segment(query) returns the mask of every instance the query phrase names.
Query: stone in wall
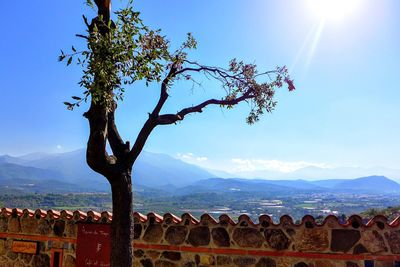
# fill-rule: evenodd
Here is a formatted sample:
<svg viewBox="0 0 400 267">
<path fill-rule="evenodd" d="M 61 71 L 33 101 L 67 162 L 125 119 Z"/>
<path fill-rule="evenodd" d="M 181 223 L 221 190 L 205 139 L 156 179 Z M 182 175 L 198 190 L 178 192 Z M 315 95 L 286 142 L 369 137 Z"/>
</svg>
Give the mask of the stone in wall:
<svg viewBox="0 0 400 267">
<path fill-rule="evenodd" d="M 70 221 L 67 221 L 65 227 L 64 233 L 66 237 L 76 237 L 77 235 L 77 225 L 74 223 Z"/>
<path fill-rule="evenodd" d="M 264 231 L 265 237 L 270 247 L 277 250 L 281 250 L 288 249 L 289 246 L 291 242 L 289 239 L 281 229 L 268 229 Z"/>
<path fill-rule="evenodd" d="M 208 227 L 204 226 L 201 226 L 193 228 L 189 231 L 188 242 L 192 245 L 196 247 L 199 246 L 204 246 L 209 245 L 210 241 L 210 231 Z"/>
<path fill-rule="evenodd" d="M 186 227 L 184 226 L 170 226 L 166 231 L 165 236 L 166 237 L 164 237 L 167 242 L 172 245 L 180 245 L 184 243 L 188 231 Z"/>
<path fill-rule="evenodd" d="M 9 219 L 8 226 L 8 231 L 13 233 L 17 233 L 20 232 L 21 228 L 20 225 L 20 221 L 18 217 L 12 217 Z"/>
<path fill-rule="evenodd" d="M 331 245 L 331 250 L 335 252 L 347 252 L 360 240 L 361 236 L 360 232 L 357 230 L 335 229 L 332 230 Z"/>
<path fill-rule="evenodd" d="M 8 218 L 6 217 L 0 217 L 0 232 L 7 232 L 8 228 Z"/>
<path fill-rule="evenodd" d="M 218 267 L 219 266 L 232 266 L 232 258 L 228 256 L 219 255 L 216 259 Z"/>
<path fill-rule="evenodd" d="M 233 233 L 233 239 L 236 243 L 237 245 L 241 247 L 245 247 L 260 248 L 264 242 L 264 238 L 258 230 L 253 228 L 236 228 Z"/>
<path fill-rule="evenodd" d="M 167 261 L 163 260 L 157 260 L 155 263 L 155 267 L 178 267 L 178 265 L 172 262 Z"/>
<path fill-rule="evenodd" d="M 8 251 L 7 256 L 9 259 L 13 261 L 17 259 L 18 258 L 18 254 L 14 252 L 10 251 Z"/>
<path fill-rule="evenodd" d="M 209 265 L 215 265 L 215 257 L 212 255 L 205 254 L 195 255 L 195 260 L 198 266 Z"/>
<path fill-rule="evenodd" d="M 262 258 L 256 263 L 255 267 L 276 267 L 276 261 L 271 258 Z"/>
<path fill-rule="evenodd" d="M 5 254 L 6 252 L 6 248 L 4 247 L 6 246 L 5 242 L 6 244 L 5 240 L 0 239 L 0 256 Z"/>
<path fill-rule="evenodd" d="M 160 256 L 161 252 L 159 251 L 154 250 L 150 250 L 146 252 L 146 254 L 149 258 L 154 259 L 156 259 Z"/>
<path fill-rule="evenodd" d="M 310 267 L 304 262 L 299 262 L 295 264 L 294 267 Z"/>
<path fill-rule="evenodd" d="M 149 259 L 142 259 L 141 261 L 140 259 L 141 266 L 144 267 L 153 267 L 153 264 L 151 260 Z M 134 264 L 134 266 L 138 266 L 136 265 Z"/>
<path fill-rule="evenodd" d="M 296 250 L 303 251 L 322 251 L 326 250 L 329 246 L 328 231 L 322 228 L 315 228 L 309 229 L 305 228 L 297 237 L 296 235 L 296 242 L 295 246 Z"/>
<path fill-rule="evenodd" d="M 314 265 L 316 266 L 314 267 L 331 267 L 335 266 L 331 261 L 325 260 L 317 260 Z M 345 267 L 344 265 L 343 267 Z"/>
<path fill-rule="evenodd" d="M 375 267 L 393 267 L 394 265 L 392 261 L 376 261 L 375 263 Z"/>
<path fill-rule="evenodd" d="M 38 226 L 38 230 L 39 234 L 44 235 L 49 235 L 51 233 L 52 229 L 51 225 L 47 219 L 42 218 L 42 219 L 39 220 Z"/>
<path fill-rule="evenodd" d="M 354 247 L 353 252 L 353 254 L 357 255 L 359 254 L 368 253 L 368 251 L 362 244 L 358 244 Z"/>
<path fill-rule="evenodd" d="M 75 267 L 75 261 L 76 261 L 74 257 L 70 255 L 68 255 L 65 257 L 65 261 L 63 266 L 66 267 Z"/>
<path fill-rule="evenodd" d="M 133 254 L 134 257 L 136 258 L 140 258 L 144 256 L 145 252 L 141 249 L 134 249 Z"/>
<path fill-rule="evenodd" d="M 357 263 L 349 261 L 346 262 L 346 267 L 359 267 L 359 265 Z"/>
<path fill-rule="evenodd" d="M 389 245 L 392 253 L 396 254 L 400 254 L 400 230 L 395 230 L 397 231 L 393 231 L 387 232 L 385 234 L 385 238 L 386 238 Z"/>
<path fill-rule="evenodd" d="M 30 254 L 27 254 L 21 253 L 20 256 L 21 261 L 24 265 L 28 265 L 31 261 L 34 255 Z"/>
<path fill-rule="evenodd" d="M 38 233 L 38 226 L 37 221 L 35 218 L 28 216 L 24 217 L 23 217 L 20 219 L 21 227 L 22 232 L 27 233 L 34 233 L 32 234 Z"/>
<path fill-rule="evenodd" d="M 163 253 L 162 251 L 161 257 L 166 259 L 169 260 L 173 261 L 177 261 L 181 260 L 182 256 L 181 258 L 181 254 L 180 252 L 168 251 L 164 251 Z"/>
<path fill-rule="evenodd" d="M 219 246 L 220 247 L 229 247 L 230 245 L 230 238 L 228 233 L 225 228 L 221 227 L 217 227 L 217 228 L 212 229 L 211 234 L 212 232 L 212 237 L 215 245 Z"/>
<path fill-rule="evenodd" d="M 55 222 L 53 226 L 53 231 L 56 236 L 62 237 L 64 233 L 65 229 L 65 222 L 63 220 L 59 220 Z"/>
<path fill-rule="evenodd" d="M 375 230 L 370 230 L 363 232 L 363 240 L 362 242 L 368 252 L 374 253 L 387 251 L 388 249 L 385 244 L 383 236 L 380 234 Z"/>
<path fill-rule="evenodd" d="M 184 267 L 196 267 L 196 264 L 194 262 L 190 261 L 189 262 L 185 262 L 183 266 Z"/>
<path fill-rule="evenodd" d="M 253 265 L 256 263 L 256 259 L 252 257 L 235 257 L 233 260 L 234 264 L 239 267 L 255 266 Z"/>
<path fill-rule="evenodd" d="M 145 231 L 143 238 L 144 241 L 151 243 L 156 243 L 160 241 L 163 235 L 163 230 L 161 225 L 157 224 L 150 224 L 152 225 L 148 225 Z"/>
</svg>

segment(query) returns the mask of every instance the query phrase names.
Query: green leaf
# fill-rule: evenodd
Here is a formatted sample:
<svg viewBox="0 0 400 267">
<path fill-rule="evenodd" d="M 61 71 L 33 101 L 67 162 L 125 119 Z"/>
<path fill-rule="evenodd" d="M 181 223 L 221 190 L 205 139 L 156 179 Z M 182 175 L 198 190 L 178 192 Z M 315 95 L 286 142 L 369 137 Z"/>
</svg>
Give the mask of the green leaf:
<svg viewBox="0 0 400 267">
<path fill-rule="evenodd" d="M 79 100 L 77 101 L 82 100 L 82 98 L 77 96 L 73 96 L 71 97 L 75 100 Z"/>
<path fill-rule="evenodd" d="M 67 66 L 71 64 L 72 62 L 72 57 L 71 57 L 68 59 Z"/>
<path fill-rule="evenodd" d="M 73 45 L 72 47 L 72 51 L 76 53 L 77 52 L 75 48 L 74 47 Z"/>
</svg>

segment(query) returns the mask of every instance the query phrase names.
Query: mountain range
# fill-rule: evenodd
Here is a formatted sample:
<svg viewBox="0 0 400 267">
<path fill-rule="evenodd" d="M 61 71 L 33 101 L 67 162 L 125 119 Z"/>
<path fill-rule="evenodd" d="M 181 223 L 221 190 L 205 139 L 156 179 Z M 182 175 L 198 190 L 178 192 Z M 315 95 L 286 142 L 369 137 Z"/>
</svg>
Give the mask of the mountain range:
<svg viewBox="0 0 400 267">
<path fill-rule="evenodd" d="M 400 193 L 400 184 L 383 176 L 369 176 L 352 179 L 306 180 L 302 179 L 271 180 L 277 178 L 268 179 L 246 179 L 233 177 L 225 178 L 230 174 L 224 173 L 224 178 L 220 178 L 217 172 L 201 168 L 164 154 L 151 153 L 143 151 L 134 166 L 133 178 L 135 190 L 156 190 L 178 195 L 206 192 L 235 192 L 239 191 L 246 192 L 273 192 L 290 193 L 297 192 L 368 193 Z M 15 193 L 46 193 L 83 192 L 109 192 L 110 188 L 105 178 L 91 170 L 87 165 L 85 159 L 85 151 L 82 149 L 70 152 L 55 154 L 35 153 L 19 157 L 14 157 L 6 155 L 0 156 L 0 187 L 4 192 Z M 299 176 L 303 179 L 308 177 Z"/>
<path fill-rule="evenodd" d="M 39 190 L 38 186 L 45 181 L 53 181 L 59 183 L 59 186 L 54 187 L 50 191 L 66 191 L 59 188 L 70 188 L 73 184 L 75 192 L 89 191 L 109 191 L 109 185 L 105 178 L 90 169 L 86 163 L 85 156 L 85 151 L 82 149 L 70 152 L 56 154 L 36 153 L 18 157 L 13 157 L 6 155 L 0 156 L 0 185 L 14 188 L 19 185 L 18 189 L 35 190 Z M 151 153 L 144 151 L 141 154 L 135 164 L 132 180 L 136 186 L 145 187 L 168 187 L 173 188 L 188 185 L 197 181 L 215 177 L 216 176 L 203 169 L 194 165 L 189 164 L 164 154 Z M 29 187 L 22 186 L 29 183 Z"/>
</svg>

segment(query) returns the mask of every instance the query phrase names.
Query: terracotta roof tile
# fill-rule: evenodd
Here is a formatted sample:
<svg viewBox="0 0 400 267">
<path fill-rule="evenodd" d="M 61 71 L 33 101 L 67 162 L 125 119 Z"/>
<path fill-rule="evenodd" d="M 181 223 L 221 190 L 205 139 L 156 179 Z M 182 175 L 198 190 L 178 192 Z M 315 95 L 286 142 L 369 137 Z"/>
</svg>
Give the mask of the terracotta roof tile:
<svg viewBox="0 0 400 267">
<path fill-rule="evenodd" d="M 73 219 L 76 221 L 85 221 L 87 217 L 87 213 L 84 212 L 79 210 L 77 210 L 73 212 Z"/>
<path fill-rule="evenodd" d="M 241 226 L 255 225 L 255 224 L 247 214 L 243 214 L 238 217 L 238 224 Z"/>
<path fill-rule="evenodd" d="M 163 221 L 167 223 L 168 224 L 170 224 L 172 222 L 176 224 L 179 224 L 182 220 L 182 219 L 178 217 L 173 214 L 169 213 L 165 213 L 163 217 Z"/>
<path fill-rule="evenodd" d="M 163 216 L 159 215 L 159 214 L 152 212 L 151 212 L 147 214 L 147 220 L 151 221 L 149 222 L 151 223 L 155 222 L 159 223 L 163 222 Z"/>
<path fill-rule="evenodd" d="M 219 223 L 222 224 L 227 224 L 234 225 L 236 224 L 230 216 L 226 214 L 223 214 L 219 216 Z"/>
<path fill-rule="evenodd" d="M 133 215 L 134 219 L 138 220 L 136 221 L 139 222 L 146 222 L 147 220 L 147 216 L 144 215 L 138 212 L 134 212 Z"/>
<path fill-rule="evenodd" d="M 351 215 L 345 222 L 341 222 L 336 216 L 332 215 L 325 217 L 322 223 L 317 223 L 312 215 L 305 215 L 301 220 L 301 224 L 295 224 L 292 218 L 288 215 L 284 215 L 280 218 L 278 223 L 274 223 L 271 217 L 267 215 L 260 215 L 256 224 L 246 213 L 239 216 L 236 223 L 228 214 L 223 214 L 219 216 L 218 221 L 209 214 L 202 214 L 199 220 L 189 213 L 185 213 L 180 217 L 170 213 L 167 213 L 162 216 L 151 211 L 147 216 L 135 211 L 133 215 L 135 223 L 164 223 L 168 224 L 172 223 L 179 224 L 192 224 L 196 225 L 201 224 L 206 225 L 210 224 L 215 225 L 219 224 L 224 225 L 239 225 L 244 226 L 253 225 L 259 225 L 262 227 L 267 227 L 271 225 L 278 226 L 289 227 L 305 225 L 308 228 L 322 226 L 328 223 L 330 227 L 338 227 L 336 226 L 357 228 L 362 227 L 377 227 L 382 229 L 385 227 L 400 227 L 400 216 L 390 222 L 386 216 L 378 215 L 367 221 L 358 215 Z M 51 210 L 47 211 L 40 209 L 34 211 L 29 209 L 7 208 L 0 209 L 0 216 L 5 217 L 19 216 L 20 217 L 34 217 L 37 219 L 45 218 L 62 219 L 86 222 L 101 223 L 108 223 L 112 221 L 112 212 L 104 211 L 100 213 L 92 210 L 85 212 L 78 210 L 74 211 L 62 210 L 63 211 Z"/>
<path fill-rule="evenodd" d="M 2 210 L 1 211 L 4 216 L 8 216 L 11 215 L 12 211 L 12 209 L 10 208 L 2 208 Z"/>
<path fill-rule="evenodd" d="M 23 209 L 23 216 L 26 217 L 33 217 L 34 215 L 34 211 L 29 209 Z"/>
<path fill-rule="evenodd" d="M 48 216 L 53 219 L 57 219 L 60 218 L 60 211 L 54 210 L 48 210 L 47 213 Z"/>
<path fill-rule="evenodd" d="M 62 210 L 60 213 L 61 218 L 66 219 L 71 219 L 73 216 L 73 212 L 71 211 Z"/>
<path fill-rule="evenodd" d="M 183 213 L 181 217 L 184 224 L 198 224 L 199 222 L 192 214 L 188 213 Z"/>
<path fill-rule="evenodd" d="M 287 227 L 294 226 L 295 224 L 292 217 L 288 215 L 284 215 L 282 216 L 281 216 L 279 221 L 279 225 L 281 225 L 285 227 Z"/>
<path fill-rule="evenodd" d="M 107 211 L 103 211 L 102 213 L 101 211 L 101 221 L 102 223 L 106 223 L 111 222 L 112 218 L 112 213 L 111 213 Z"/>
<path fill-rule="evenodd" d="M 47 215 L 47 211 L 46 211 L 42 209 L 39 209 L 35 210 L 35 211 L 34 215 L 36 219 L 45 218 Z"/>
<path fill-rule="evenodd" d="M 23 210 L 18 208 L 14 208 L 13 210 L 12 208 L 12 216 L 21 216 L 23 214 Z"/>
<path fill-rule="evenodd" d="M 88 211 L 87 214 L 87 218 L 85 219 L 89 222 L 94 222 L 98 221 L 101 217 L 101 213 L 93 211 Z"/>
<path fill-rule="evenodd" d="M 219 223 L 210 215 L 206 213 L 207 214 L 202 214 L 200 218 L 200 223 L 204 225 L 208 225 L 210 224 L 215 225 Z"/>
<path fill-rule="evenodd" d="M 264 227 L 269 227 L 267 226 L 273 225 L 273 221 L 271 217 L 268 215 L 264 214 L 260 216 L 259 217 L 259 224 Z"/>
<path fill-rule="evenodd" d="M 389 222 L 389 226 L 394 227 L 396 227 L 400 225 L 400 216 L 399 216 L 395 219 L 390 223 Z"/>
</svg>

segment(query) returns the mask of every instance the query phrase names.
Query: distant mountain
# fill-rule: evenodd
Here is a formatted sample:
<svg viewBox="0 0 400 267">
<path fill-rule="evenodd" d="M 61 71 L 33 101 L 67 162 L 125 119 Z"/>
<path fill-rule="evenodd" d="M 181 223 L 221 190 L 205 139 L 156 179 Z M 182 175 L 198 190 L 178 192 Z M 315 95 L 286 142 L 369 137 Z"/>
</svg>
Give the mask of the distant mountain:
<svg viewBox="0 0 400 267">
<path fill-rule="evenodd" d="M 153 187 L 162 187 L 169 185 L 180 187 L 188 185 L 201 180 L 216 177 L 216 176 L 201 168 L 195 165 L 189 164 L 165 154 L 152 153 L 143 151 L 134 166 L 133 179 L 136 183 Z"/>
<path fill-rule="evenodd" d="M 84 149 L 69 152 L 56 154 L 36 153 L 21 157 L 0 156 L 0 163 L 13 163 L 27 167 L 32 167 L 42 170 L 46 170 L 53 174 L 52 179 L 61 181 L 72 184 L 78 184 L 82 187 L 89 188 L 94 191 L 109 191 L 109 185 L 105 178 L 90 169 L 86 162 L 86 154 Z M 200 180 L 211 178 L 216 176 L 199 167 L 187 163 L 164 154 L 160 154 L 143 151 L 134 166 L 133 179 L 134 184 L 140 187 L 145 186 L 155 188 L 169 188 L 185 186 Z M 21 178 L 24 176 L 29 177 L 29 173 L 23 168 L 19 170 Z M 43 179 L 47 178 L 48 174 L 43 171 Z"/>
<path fill-rule="evenodd" d="M 233 178 L 229 179 L 216 178 L 204 180 L 182 188 L 179 188 L 174 192 L 179 195 L 186 194 L 191 194 L 209 192 L 219 193 L 230 192 L 241 192 L 288 193 L 322 192 L 329 193 L 379 193 L 377 194 L 386 193 L 400 193 L 400 184 L 383 176 L 370 176 L 354 179 L 347 179 L 325 180 L 314 181 L 296 180 L 273 180 L 251 179 L 237 179 Z"/>
<path fill-rule="evenodd" d="M 396 183 L 395 181 L 391 180 L 384 176 L 370 176 L 349 180 L 343 181 L 332 187 L 337 190 L 351 190 L 358 193 L 362 192 L 373 193 L 400 193 L 400 184 Z"/>
<path fill-rule="evenodd" d="M 329 188 L 333 188 L 339 184 L 345 181 L 349 181 L 346 179 L 326 179 L 328 180 L 323 180 L 311 181 L 309 182 L 317 186 L 322 187 Z"/>
<path fill-rule="evenodd" d="M 0 187 L 3 193 L 8 192 L 16 191 L 28 193 L 45 193 L 43 192 L 51 193 L 74 192 L 82 192 L 88 190 L 76 184 L 67 183 L 63 181 L 63 177 L 58 173 L 48 170 L 8 163 L 0 163 Z"/>
<path fill-rule="evenodd" d="M 392 178 L 396 180 L 400 181 L 400 170 L 381 167 L 364 168 L 358 167 L 348 167 L 326 168 L 322 168 L 314 166 L 309 166 L 294 171 L 286 173 L 282 172 L 266 170 L 259 170 L 247 172 L 242 172 L 234 173 L 238 176 L 249 178 L 256 178 L 282 180 L 302 179 L 313 180 L 347 179 L 351 179 L 355 177 L 364 177 L 368 176 L 372 174 L 377 174 Z"/>
<path fill-rule="evenodd" d="M 151 153 L 143 151 L 134 166 L 133 179 L 134 189 L 139 192 L 145 192 L 149 194 L 162 192 L 181 195 L 185 194 L 215 192 L 219 193 L 234 192 L 284 193 L 314 192 L 351 193 L 400 193 L 400 184 L 383 176 L 370 176 L 352 179 L 313 180 L 295 179 L 268 180 L 262 179 L 220 178 L 206 170 L 194 165 L 189 164 L 164 154 Z M 82 149 L 66 153 L 51 154 L 36 153 L 21 157 L 0 156 L 0 186 L 21 190 L 42 191 L 52 192 L 56 190 L 75 192 L 89 191 L 96 192 L 110 191 L 110 187 L 105 178 L 91 170 L 86 164 L 85 151 Z M 223 173 L 225 177 L 228 173 Z"/>
<path fill-rule="evenodd" d="M 83 149 L 70 152 L 53 154 L 37 153 L 30 155 L 35 155 L 32 160 L 24 161 L 21 165 L 34 167 L 49 170 L 60 174 L 63 178 L 65 182 L 73 184 L 78 184 L 86 188 L 90 188 L 94 191 L 109 191 L 109 185 L 106 179 L 89 168 L 86 162 L 85 155 L 85 151 Z M 42 157 L 38 156 L 42 154 Z"/>
<path fill-rule="evenodd" d="M 287 193 L 295 191 L 318 191 L 322 188 L 302 180 L 287 181 L 252 179 L 242 179 L 232 178 L 228 179 L 220 178 L 213 178 L 211 179 L 203 180 L 192 185 L 180 188 L 176 191 L 180 194 L 188 194 L 208 192 L 217 192 L 221 193 L 226 192 L 256 192 L 273 193 L 271 192 L 280 193 Z"/>
<path fill-rule="evenodd" d="M 0 164 L 5 163 L 18 164 L 22 164 L 27 161 L 20 158 L 14 157 L 7 155 L 4 155 L 0 156 Z"/>
</svg>

